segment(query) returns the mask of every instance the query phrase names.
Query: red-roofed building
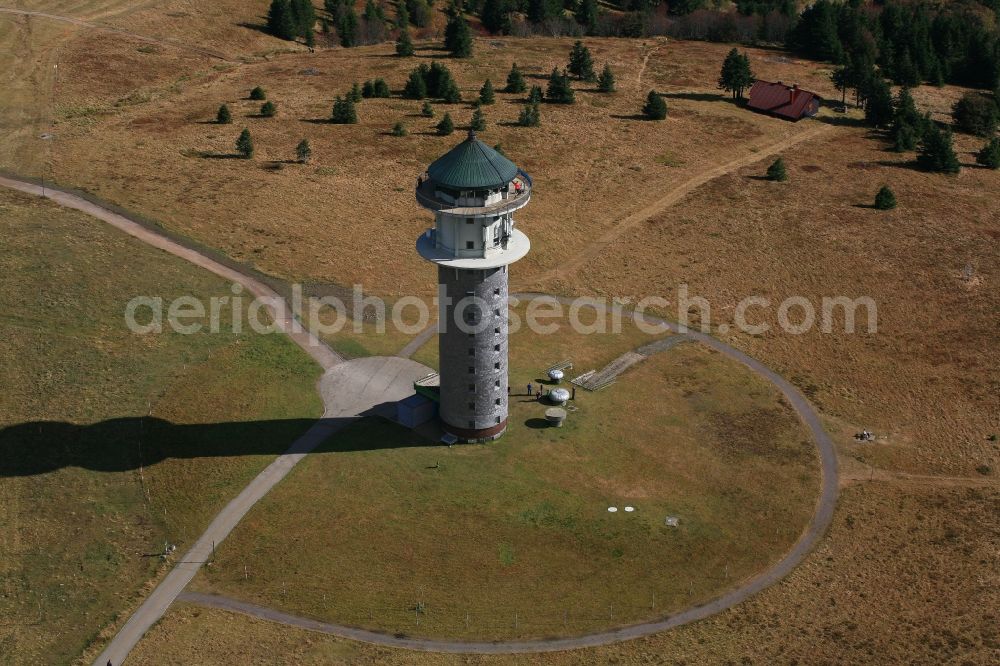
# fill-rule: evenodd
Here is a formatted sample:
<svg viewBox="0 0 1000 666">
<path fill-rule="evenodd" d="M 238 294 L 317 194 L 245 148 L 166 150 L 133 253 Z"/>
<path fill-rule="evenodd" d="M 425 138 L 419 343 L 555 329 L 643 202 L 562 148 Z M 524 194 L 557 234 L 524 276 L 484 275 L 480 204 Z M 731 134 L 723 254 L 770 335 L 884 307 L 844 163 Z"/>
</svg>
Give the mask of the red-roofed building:
<svg viewBox="0 0 1000 666">
<path fill-rule="evenodd" d="M 796 121 L 804 117 L 811 117 L 817 114 L 821 98 L 815 93 L 800 88 L 796 85 L 789 86 L 780 82 L 770 82 L 762 80 L 756 80 L 750 89 L 748 106 L 752 109 L 786 119 Z"/>
</svg>

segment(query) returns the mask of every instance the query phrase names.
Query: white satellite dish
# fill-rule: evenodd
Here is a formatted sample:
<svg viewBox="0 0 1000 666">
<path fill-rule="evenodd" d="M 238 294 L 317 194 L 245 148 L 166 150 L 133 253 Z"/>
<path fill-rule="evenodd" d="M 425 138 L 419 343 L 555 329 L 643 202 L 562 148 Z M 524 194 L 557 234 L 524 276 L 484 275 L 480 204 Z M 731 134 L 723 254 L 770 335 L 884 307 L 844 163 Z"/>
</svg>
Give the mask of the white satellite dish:
<svg viewBox="0 0 1000 666">
<path fill-rule="evenodd" d="M 627 512 L 631 512 L 635 511 L 635 507 L 631 506 L 627 506 L 623 509 Z"/>
<path fill-rule="evenodd" d="M 610 506 L 609 508 L 608 506 L 608 512 L 615 513 L 613 512 L 617 512 L 618 508 L 614 506 Z"/>
</svg>

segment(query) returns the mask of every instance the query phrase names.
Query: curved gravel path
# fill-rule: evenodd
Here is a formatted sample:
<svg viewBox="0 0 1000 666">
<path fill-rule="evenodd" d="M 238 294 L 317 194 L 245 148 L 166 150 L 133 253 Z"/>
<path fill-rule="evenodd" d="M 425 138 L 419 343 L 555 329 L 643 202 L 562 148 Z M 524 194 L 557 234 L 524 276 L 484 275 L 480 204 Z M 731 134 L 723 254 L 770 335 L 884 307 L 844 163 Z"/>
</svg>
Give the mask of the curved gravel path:
<svg viewBox="0 0 1000 666">
<path fill-rule="evenodd" d="M 719 597 L 656 621 L 571 638 L 500 642 L 449 641 L 407 638 L 316 621 L 222 597 L 184 594 L 189 600 L 340 637 L 391 647 L 430 652 L 497 654 L 559 651 L 597 646 L 646 636 L 714 615 L 738 604 L 775 583 L 792 571 L 822 537 L 831 522 L 838 495 L 837 461 L 834 446 L 814 409 L 792 384 L 759 361 L 713 337 L 646 314 L 643 319 L 705 345 L 742 364 L 777 387 L 812 434 L 821 462 L 821 490 L 814 515 L 796 543 L 777 563 Z M 347 362 L 287 316 L 281 322 L 281 329 L 328 372 L 320 382 L 326 408 L 325 416 L 247 486 L 217 517 L 185 556 L 144 601 L 93 664 L 100 666 L 121 664 L 146 631 L 159 620 L 211 554 L 212 548 L 230 533 L 253 505 L 289 472 L 298 461 L 351 419 L 396 396 L 403 384 L 410 385 L 427 368 L 401 357 L 365 359 Z M 115 212 L 71 193 L 0 175 L 0 186 L 46 197 L 63 206 L 80 210 L 104 221 L 138 239 L 246 287 L 255 295 L 281 298 L 267 286 L 192 249 L 183 246 Z M 522 299 L 546 294 L 523 293 L 512 295 Z M 564 304 L 573 299 L 548 296 Z M 348 395 L 347 404 L 336 404 Z M 420 337 L 433 335 L 425 330 Z"/>
</svg>

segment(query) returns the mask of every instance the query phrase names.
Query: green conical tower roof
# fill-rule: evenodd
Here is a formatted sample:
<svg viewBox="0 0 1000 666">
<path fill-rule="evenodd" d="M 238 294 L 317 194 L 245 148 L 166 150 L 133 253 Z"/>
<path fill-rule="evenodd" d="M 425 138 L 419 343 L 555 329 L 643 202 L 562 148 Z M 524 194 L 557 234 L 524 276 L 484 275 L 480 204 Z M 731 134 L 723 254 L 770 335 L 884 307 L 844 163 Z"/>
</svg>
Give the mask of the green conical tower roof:
<svg viewBox="0 0 1000 666">
<path fill-rule="evenodd" d="M 477 138 L 474 131 L 470 131 L 467 139 L 431 164 L 427 171 L 431 179 L 438 185 L 456 189 L 486 189 L 503 187 L 513 180 L 518 173 L 516 165 Z"/>
</svg>

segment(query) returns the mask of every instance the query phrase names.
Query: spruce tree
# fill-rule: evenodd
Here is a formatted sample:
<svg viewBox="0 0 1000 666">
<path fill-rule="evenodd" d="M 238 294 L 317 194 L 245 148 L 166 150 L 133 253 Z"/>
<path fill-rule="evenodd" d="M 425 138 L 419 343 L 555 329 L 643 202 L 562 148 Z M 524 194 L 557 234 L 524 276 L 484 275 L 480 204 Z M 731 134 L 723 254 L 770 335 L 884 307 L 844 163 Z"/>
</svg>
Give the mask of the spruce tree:
<svg viewBox="0 0 1000 666">
<path fill-rule="evenodd" d="M 406 0 L 397 0 L 396 5 L 396 27 L 405 32 L 408 28 L 410 21 L 408 6 Z"/>
<path fill-rule="evenodd" d="M 511 27 L 510 13 L 511 9 L 507 0 L 484 0 L 482 7 L 479 14 L 483 25 L 491 34 L 509 34 Z"/>
<path fill-rule="evenodd" d="M 454 124 L 449 113 L 445 113 L 441 121 L 436 125 L 437 135 L 446 136 L 452 134 L 454 131 Z"/>
<path fill-rule="evenodd" d="M 253 157 L 254 149 L 252 138 L 248 129 L 244 128 L 238 137 L 235 145 L 237 153 L 245 159 L 249 159 Z"/>
<path fill-rule="evenodd" d="M 520 93 L 526 91 L 526 85 L 522 74 L 514 62 L 507 77 L 505 92 L 512 93 Z"/>
<path fill-rule="evenodd" d="M 778 157 L 768 168 L 766 174 L 766 179 L 777 182 L 783 182 L 788 180 L 787 170 L 782 159 Z"/>
<path fill-rule="evenodd" d="M 954 151 L 952 141 L 952 136 L 949 130 L 943 130 L 932 124 L 925 132 L 916 163 L 923 169 L 932 172 L 953 174 L 960 172 L 960 164 Z"/>
<path fill-rule="evenodd" d="M 392 136 L 399 137 L 403 137 L 407 135 L 407 131 L 404 124 L 400 121 L 395 124 L 391 132 Z"/>
<path fill-rule="evenodd" d="M 277 107 L 275 103 L 271 101 L 266 101 L 261 107 L 260 112 L 260 116 L 267 118 L 274 117 L 277 112 Z"/>
<path fill-rule="evenodd" d="M 219 124 L 228 124 L 232 123 L 232 116 L 228 105 L 224 104 L 219 107 L 217 114 L 216 121 Z"/>
<path fill-rule="evenodd" d="M 451 17 L 446 25 L 445 36 L 445 48 L 451 53 L 452 57 L 459 58 L 467 58 L 472 56 L 472 37 L 470 29 L 467 22 L 460 12 L 456 11 Z"/>
<path fill-rule="evenodd" d="M 455 104 L 461 102 L 461 94 L 454 80 L 449 78 L 441 95 L 441 99 L 445 102 L 451 104 Z"/>
<path fill-rule="evenodd" d="M 487 79 L 482 86 L 479 93 L 479 102 L 484 105 L 492 105 L 495 101 L 495 96 L 493 86 L 491 80 Z"/>
<path fill-rule="evenodd" d="M 969 92 L 963 95 L 954 105 L 952 111 L 952 116 L 958 131 L 988 138 L 994 134 L 1000 121 L 1000 109 L 995 101 L 982 94 Z"/>
<path fill-rule="evenodd" d="M 847 65 L 843 65 L 836 68 L 830 75 L 830 79 L 836 89 L 842 92 L 842 100 L 841 105 L 846 107 L 846 94 L 847 90 L 850 86 L 850 71 Z"/>
<path fill-rule="evenodd" d="M 266 93 L 262 87 L 258 86 L 251 90 L 249 95 L 249 99 L 257 101 L 261 101 L 267 99 Z"/>
<path fill-rule="evenodd" d="M 910 151 L 917 148 L 923 129 L 923 120 L 918 111 L 908 88 L 904 87 L 900 89 L 894 104 L 894 114 L 892 123 L 891 134 L 893 142 L 893 149 L 898 152 Z"/>
<path fill-rule="evenodd" d="M 312 154 L 311 147 L 307 139 L 303 138 L 296 147 L 296 155 L 299 162 L 303 164 L 308 162 Z"/>
<path fill-rule="evenodd" d="M 601 93 L 610 93 L 615 91 L 615 79 L 612 71 L 609 65 L 606 63 L 602 72 L 598 79 L 598 88 Z"/>
<path fill-rule="evenodd" d="M 977 153 L 976 158 L 977 163 L 985 167 L 992 169 L 1000 169 L 1000 139 L 993 138 Z"/>
<path fill-rule="evenodd" d="M 543 95 L 541 87 L 534 84 L 529 92 L 528 99 L 528 103 L 540 104 L 543 100 Z"/>
<path fill-rule="evenodd" d="M 362 90 L 361 91 L 362 97 L 367 99 L 375 97 L 374 84 L 372 80 L 366 80 L 362 86 Z"/>
<path fill-rule="evenodd" d="M 408 28 L 404 27 L 401 31 L 395 45 L 396 54 L 402 57 L 408 57 L 414 55 L 414 48 Z"/>
<path fill-rule="evenodd" d="M 289 6 L 291 19 L 293 23 L 296 35 L 305 37 L 312 32 L 316 20 L 315 11 L 313 6 L 311 0 L 290 0 Z"/>
<path fill-rule="evenodd" d="M 896 207 L 897 201 L 893 191 L 887 186 L 883 185 L 877 193 L 874 202 L 874 207 L 879 210 L 890 210 Z"/>
<path fill-rule="evenodd" d="M 408 99 L 418 100 L 427 97 L 428 93 L 426 82 L 424 77 L 419 69 L 415 69 L 410 74 L 403 91 L 403 96 Z"/>
<path fill-rule="evenodd" d="M 337 31 L 340 38 L 341 45 L 346 48 L 357 46 L 357 40 L 358 18 L 352 5 L 347 5 L 341 12 L 337 27 Z"/>
<path fill-rule="evenodd" d="M 884 79 L 877 77 L 871 81 L 867 87 L 865 106 L 865 120 L 872 126 L 878 128 L 884 127 L 890 123 L 894 115 L 893 101 L 890 88 Z"/>
<path fill-rule="evenodd" d="M 376 78 L 373 83 L 373 97 L 378 98 L 389 98 L 391 94 L 389 87 L 385 80 L 381 78 Z"/>
<path fill-rule="evenodd" d="M 518 125 L 525 127 L 537 127 L 540 123 L 540 107 L 538 102 L 530 102 L 525 105 L 520 113 L 518 120 Z"/>
<path fill-rule="evenodd" d="M 352 87 L 347 96 L 352 102 L 357 103 L 361 102 L 363 98 L 362 90 L 359 84 L 355 81 L 352 86 Z"/>
<path fill-rule="evenodd" d="M 434 118 L 435 113 L 430 101 L 424 101 L 423 105 L 421 109 L 421 116 L 428 118 Z"/>
<path fill-rule="evenodd" d="M 333 107 L 331 118 L 331 122 L 335 124 L 357 124 L 357 118 L 355 106 L 353 102 L 349 97 L 343 98 L 338 96 L 335 100 Z"/>
<path fill-rule="evenodd" d="M 557 69 L 553 69 L 551 74 L 546 92 L 546 99 L 550 102 L 562 104 L 572 104 L 575 100 L 575 95 L 573 90 L 570 85 L 569 79 L 565 72 L 561 72 Z"/>
<path fill-rule="evenodd" d="M 667 106 L 662 96 L 652 90 L 648 93 L 646 102 L 642 108 L 642 112 L 646 119 L 651 120 L 664 120 L 667 116 Z"/>
<path fill-rule="evenodd" d="M 596 0 L 580 0 L 574 13 L 575 20 L 582 26 L 587 35 L 591 35 L 595 34 L 597 27 L 598 5 Z"/>
<path fill-rule="evenodd" d="M 568 66 L 568 71 L 582 80 L 589 81 L 595 80 L 595 76 L 592 58 L 588 48 L 579 40 L 574 43 L 571 51 Z"/>
<path fill-rule="evenodd" d="M 719 88 L 730 92 L 734 100 L 743 100 L 743 91 L 752 85 L 754 78 L 747 55 L 739 53 L 734 47 L 727 55 L 722 66 L 718 82 Z"/>
<path fill-rule="evenodd" d="M 485 131 L 486 127 L 486 123 L 484 115 L 480 108 L 476 108 L 473 114 L 470 124 L 470 129 L 478 132 Z"/>
<path fill-rule="evenodd" d="M 295 39 L 297 32 L 297 27 L 293 19 L 291 7 L 289 0 L 272 0 L 268 13 L 267 20 L 267 32 L 276 37 L 286 40 L 291 40 Z"/>
</svg>

